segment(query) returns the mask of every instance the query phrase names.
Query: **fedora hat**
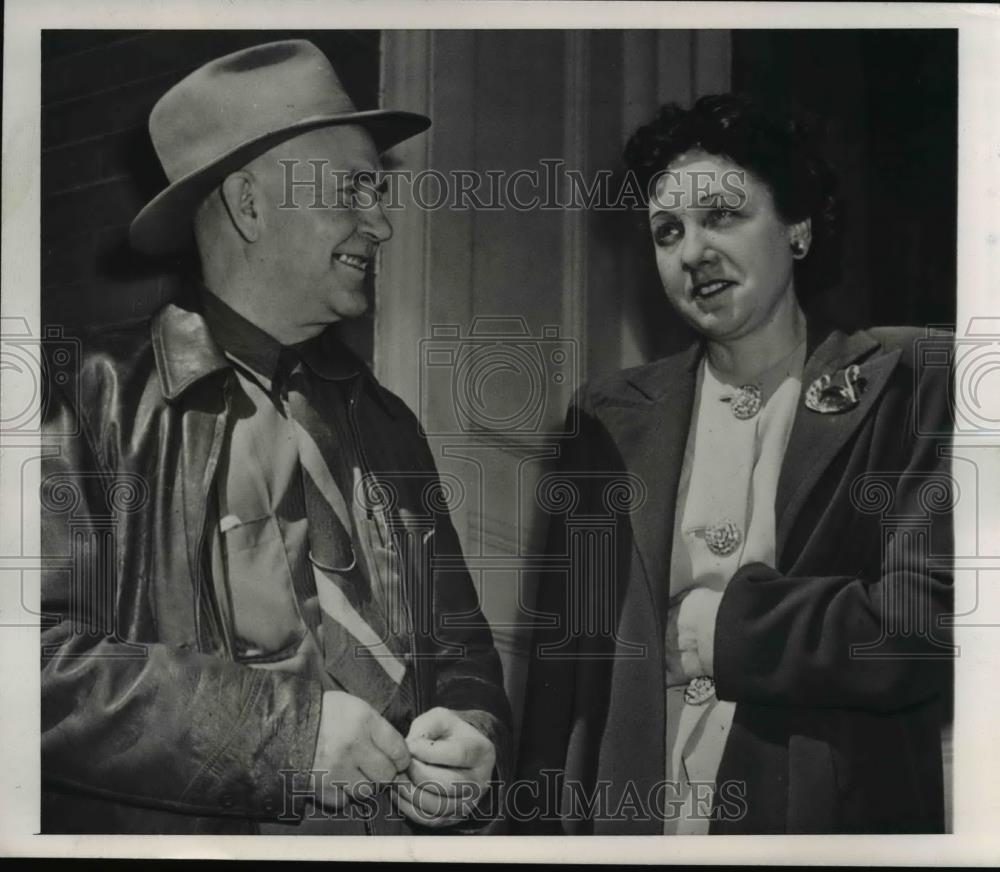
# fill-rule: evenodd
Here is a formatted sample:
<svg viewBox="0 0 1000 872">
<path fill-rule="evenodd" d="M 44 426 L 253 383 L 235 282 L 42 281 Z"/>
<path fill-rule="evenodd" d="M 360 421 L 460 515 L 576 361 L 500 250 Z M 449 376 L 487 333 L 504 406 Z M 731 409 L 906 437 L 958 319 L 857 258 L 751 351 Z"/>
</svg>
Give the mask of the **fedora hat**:
<svg viewBox="0 0 1000 872">
<path fill-rule="evenodd" d="M 154 255 L 178 250 L 190 240 L 191 219 L 200 203 L 224 178 L 279 143 L 315 129 L 348 123 L 366 128 L 380 152 L 430 127 L 430 118 L 406 111 L 380 110 L 357 111 L 324 53 L 308 40 L 289 40 L 254 46 L 211 61 L 177 83 L 155 104 L 149 118 L 149 133 L 169 184 L 139 212 L 130 226 L 130 241 L 136 249 Z"/>
</svg>

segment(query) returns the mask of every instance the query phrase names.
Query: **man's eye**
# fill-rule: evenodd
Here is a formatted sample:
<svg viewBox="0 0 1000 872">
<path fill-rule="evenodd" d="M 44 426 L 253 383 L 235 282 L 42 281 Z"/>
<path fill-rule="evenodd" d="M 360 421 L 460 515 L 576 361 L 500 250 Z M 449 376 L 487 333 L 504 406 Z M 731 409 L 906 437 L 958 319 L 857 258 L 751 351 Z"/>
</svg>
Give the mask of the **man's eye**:
<svg viewBox="0 0 1000 872">
<path fill-rule="evenodd" d="M 382 202 L 384 193 L 381 187 L 369 186 L 363 186 L 356 188 L 350 188 L 346 190 L 346 201 L 353 209 L 370 209 Z"/>
<path fill-rule="evenodd" d="M 352 208 L 369 209 L 384 201 L 388 188 L 388 181 L 380 178 L 374 173 L 356 173 L 352 184 L 346 188 L 347 200 Z"/>
<path fill-rule="evenodd" d="M 336 187 L 333 192 L 332 205 L 335 208 L 354 208 L 354 204 L 356 193 L 352 185 L 348 184 L 343 184 Z"/>
<path fill-rule="evenodd" d="M 656 224 L 652 229 L 652 233 L 655 244 L 659 246 L 667 246 L 672 244 L 679 240 L 681 236 L 681 226 L 669 223 Z"/>
</svg>

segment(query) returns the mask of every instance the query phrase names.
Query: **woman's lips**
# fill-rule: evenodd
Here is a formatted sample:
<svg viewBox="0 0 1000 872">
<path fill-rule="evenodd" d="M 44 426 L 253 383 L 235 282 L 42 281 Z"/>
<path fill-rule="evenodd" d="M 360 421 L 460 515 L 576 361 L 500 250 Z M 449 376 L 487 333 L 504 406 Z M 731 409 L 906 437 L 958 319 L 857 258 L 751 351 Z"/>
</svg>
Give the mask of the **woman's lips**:
<svg viewBox="0 0 1000 872">
<path fill-rule="evenodd" d="M 735 282 L 720 279 L 699 283 L 693 287 L 691 293 L 693 299 L 698 300 L 709 299 L 716 296 L 735 284 Z"/>
</svg>

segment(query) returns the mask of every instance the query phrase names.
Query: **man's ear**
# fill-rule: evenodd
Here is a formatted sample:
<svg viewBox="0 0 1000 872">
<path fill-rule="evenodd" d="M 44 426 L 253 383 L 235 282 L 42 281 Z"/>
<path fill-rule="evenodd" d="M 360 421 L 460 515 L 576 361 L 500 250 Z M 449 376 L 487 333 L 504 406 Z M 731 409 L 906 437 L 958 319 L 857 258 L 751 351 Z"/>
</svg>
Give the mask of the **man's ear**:
<svg viewBox="0 0 1000 872">
<path fill-rule="evenodd" d="M 251 243 L 257 241 L 261 232 L 261 214 L 259 198 L 260 194 L 259 187 L 254 178 L 249 172 L 242 170 L 228 175 L 220 187 L 221 197 L 231 221 L 244 240 Z"/>
</svg>

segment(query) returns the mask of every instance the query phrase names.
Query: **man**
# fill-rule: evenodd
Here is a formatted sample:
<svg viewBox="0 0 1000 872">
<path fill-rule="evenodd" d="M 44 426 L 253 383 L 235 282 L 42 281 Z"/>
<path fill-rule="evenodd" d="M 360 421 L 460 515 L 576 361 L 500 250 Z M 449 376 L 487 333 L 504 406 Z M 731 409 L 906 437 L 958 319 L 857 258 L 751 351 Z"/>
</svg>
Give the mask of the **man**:
<svg viewBox="0 0 1000 872">
<path fill-rule="evenodd" d="M 58 446 L 43 470 L 44 553 L 53 556 L 43 581 L 43 606 L 52 623 L 43 633 L 42 716 L 43 828 L 46 832 L 225 833 L 384 833 L 473 829 L 480 821 L 488 781 L 508 772 L 510 715 L 497 656 L 446 512 L 437 508 L 435 467 L 412 414 L 325 330 L 330 324 L 365 312 L 364 278 L 391 228 L 368 180 L 380 171 L 378 153 L 430 125 L 424 116 L 392 111 L 356 111 L 325 56 L 308 41 L 285 41 L 246 49 L 208 63 L 176 85 L 153 107 L 149 130 L 170 184 L 134 219 L 131 242 L 148 254 L 175 251 L 194 235 L 204 284 L 191 301 L 169 304 L 146 326 L 105 333 L 86 349 L 78 405 L 54 388 L 47 409 L 48 431 Z M 305 176 L 322 181 L 319 191 L 288 184 Z M 434 568 L 437 557 L 452 554 L 447 569 Z"/>
</svg>

